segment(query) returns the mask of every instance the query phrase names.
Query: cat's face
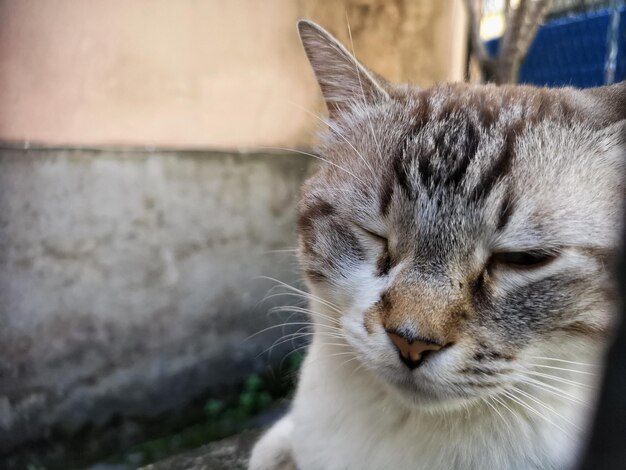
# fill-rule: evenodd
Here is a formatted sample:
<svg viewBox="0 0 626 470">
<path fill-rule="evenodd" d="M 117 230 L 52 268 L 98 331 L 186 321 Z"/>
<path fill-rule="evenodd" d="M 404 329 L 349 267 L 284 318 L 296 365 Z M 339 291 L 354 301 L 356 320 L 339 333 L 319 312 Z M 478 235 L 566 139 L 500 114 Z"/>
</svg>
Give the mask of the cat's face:
<svg viewBox="0 0 626 470">
<path fill-rule="evenodd" d="M 600 94 L 489 86 L 446 85 L 426 90 L 388 85 L 370 74 L 319 27 L 302 22 L 300 34 L 332 115 L 318 152 L 326 161 L 304 186 L 299 217 L 300 260 L 313 294 L 327 302 L 316 304 L 325 313 L 316 319 L 321 333 L 337 326 L 364 366 L 411 403 L 460 403 L 507 389 L 544 356 L 576 361 L 605 339 L 611 324 L 613 288 L 609 269 L 615 246 L 623 196 L 624 116 L 606 106 L 607 96 L 624 104 L 626 89 L 623 84 Z"/>
</svg>

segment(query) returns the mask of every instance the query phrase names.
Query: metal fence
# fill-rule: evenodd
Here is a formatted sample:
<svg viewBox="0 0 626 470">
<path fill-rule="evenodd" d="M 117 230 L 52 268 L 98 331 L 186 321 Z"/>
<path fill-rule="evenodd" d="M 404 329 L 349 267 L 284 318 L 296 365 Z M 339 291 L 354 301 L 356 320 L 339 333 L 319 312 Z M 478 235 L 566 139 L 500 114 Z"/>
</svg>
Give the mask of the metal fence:
<svg viewBox="0 0 626 470">
<path fill-rule="evenodd" d="M 539 29 L 520 70 L 519 81 L 523 83 L 545 86 L 564 86 L 591 87 L 626 80 L 626 6 L 623 1 L 571 0 L 553 1 L 548 19 Z M 492 15 L 503 11 L 506 2 L 502 0 L 490 0 L 483 3 L 483 15 Z M 488 51 L 495 54 L 500 40 L 494 39 L 486 43 Z"/>
</svg>

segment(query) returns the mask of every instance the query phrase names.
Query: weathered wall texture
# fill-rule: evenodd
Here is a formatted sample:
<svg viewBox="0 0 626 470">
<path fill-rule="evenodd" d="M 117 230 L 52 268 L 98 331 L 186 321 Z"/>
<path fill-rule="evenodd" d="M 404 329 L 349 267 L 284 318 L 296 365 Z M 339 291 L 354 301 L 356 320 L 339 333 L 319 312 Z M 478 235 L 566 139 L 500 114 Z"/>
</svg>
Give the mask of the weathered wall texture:
<svg viewBox="0 0 626 470">
<path fill-rule="evenodd" d="M 295 203 L 309 160 L 298 155 L 226 154 L 206 152 L 148 152 L 49 150 L 4 150 L 0 150 L 0 455 L 23 441 L 45 436 L 51 428 L 78 429 L 86 423 L 99 424 L 115 415 L 151 415 L 181 406 L 199 394 L 241 379 L 252 370 L 267 366 L 267 359 L 256 356 L 275 340 L 280 330 L 244 340 L 270 323 L 267 303 L 259 303 L 274 284 L 257 276 L 269 276 L 297 284 L 297 274 L 291 255 L 273 252 L 295 247 Z M 277 299 L 293 306 L 293 299 Z M 280 352 L 272 360 L 281 360 Z"/>
<path fill-rule="evenodd" d="M 350 21 L 356 54 L 371 68 L 390 79 L 428 85 L 435 81 L 462 80 L 465 66 L 466 27 L 462 0 L 125 0 L 0 0 L 0 140 L 56 144 L 161 146 L 231 148 L 262 146 L 296 146 L 309 143 L 318 121 L 301 108 L 322 112 L 318 92 L 296 35 L 295 20 L 304 16 L 317 21 L 349 44 L 346 21 Z"/>
</svg>

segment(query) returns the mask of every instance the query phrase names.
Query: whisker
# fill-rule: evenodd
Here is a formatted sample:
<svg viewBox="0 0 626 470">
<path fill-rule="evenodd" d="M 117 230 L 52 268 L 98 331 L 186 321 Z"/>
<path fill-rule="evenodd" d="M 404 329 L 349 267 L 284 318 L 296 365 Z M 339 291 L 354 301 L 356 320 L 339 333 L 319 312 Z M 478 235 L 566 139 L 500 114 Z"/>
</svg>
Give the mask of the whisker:
<svg viewBox="0 0 626 470">
<path fill-rule="evenodd" d="M 491 398 L 502 406 L 511 413 L 511 414 L 514 418 L 517 414 L 506 404 L 504 400 L 499 397 L 495 395 L 491 396 Z"/>
<path fill-rule="evenodd" d="M 601 367 L 597 364 L 589 363 L 578 362 L 567 360 L 556 358 L 545 357 L 539 356 L 529 356 L 530 358 L 543 360 L 561 362 L 575 365 L 579 365 L 589 367 L 596 368 Z"/>
<path fill-rule="evenodd" d="M 346 360 L 339 365 L 338 367 L 340 368 L 344 366 L 353 361 L 358 359 L 358 357 L 354 356 L 356 357 L 349 358 L 351 359 Z"/>
<path fill-rule="evenodd" d="M 273 329 L 287 326 L 288 325 L 295 325 L 293 326 L 304 325 L 311 326 L 311 322 L 292 322 L 288 323 L 282 323 L 274 325 L 269 326 L 259 331 L 252 334 L 243 340 L 243 342 L 245 342 L 261 334 Z"/>
<path fill-rule="evenodd" d="M 356 373 L 362 369 L 364 368 L 365 364 L 362 362 L 360 362 L 358 366 L 358 367 L 355 368 L 350 375 L 350 379 Z M 356 356 L 355 359 L 358 359 Z"/>
<path fill-rule="evenodd" d="M 345 351 L 336 353 L 326 356 L 327 357 L 333 357 L 345 355 L 350 355 L 354 356 L 354 352 L 352 351 Z"/>
<path fill-rule="evenodd" d="M 578 431 L 582 431 L 582 429 L 572 422 L 567 418 L 563 416 L 559 413 L 552 407 L 546 404 L 540 400 L 536 398 L 530 394 L 514 386 L 514 390 L 518 393 L 548 410 L 549 411 L 569 424 Z"/>
<path fill-rule="evenodd" d="M 297 348 L 289 352 L 284 356 L 279 364 L 279 369 L 281 370 L 283 369 L 284 361 L 294 353 L 298 353 L 304 349 L 305 349 L 309 346 L 308 344 Z"/>
<path fill-rule="evenodd" d="M 325 338 L 335 339 L 339 339 L 343 342 L 334 342 L 322 341 L 322 344 L 331 346 L 342 347 L 351 347 L 345 342 L 345 338 L 341 336 L 332 335 L 325 332 L 319 332 L 310 332 L 300 333 L 304 337 L 311 336 L 315 336 Z M 311 343 L 307 342 L 307 343 L 300 346 L 290 351 L 285 355 L 281 361 L 280 366 L 278 366 L 282 368 L 282 366 L 287 357 L 296 352 L 301 351 L 309 347 Z M 287 338 L 286 340 L 271 346 L 275 347 L 279 344 L 295 339 L 293 338 Z M 284 338 L 279 338 L 278 341 L 282 340 Z M 349 353 L 353 354 L 352 352 Z"/>
<path fill-rule="evenodd" d="M 341 324 L 338 319 L 332 317 L 316 311 L 302 307 L 294 306 L 278 306 L 272 308 L 271 311 L 279 312 L 290 311 L 298 313 L 302 313 L 309 314 L 325 319 L 332 322 L 333 324 L 341 326 Z"/>
<path fill-rule="evenodd" d="M 260 254 L 264 254 L 283 253 L 294 253 L 298 251 L 297 247 L 293 249 L 288 249 L 268 250 L 264 251 Z"/>
<path fill-rule="evenodd" d="M 278 324 L 269 326 L 259 331 L 254 333 L 243 340 L 245 342 L 260 334 L 261 334 L 273 329 L 282 327 L 303 325 L 313 327 L 313 324 L 310 322 L 285 322 Z M 327 325 L 317 325 L 321 328 L 326 328 L 332 331 L 339 331 L 334 327 Z"/>
<path fill-rule="evenodd" d="M 549 374 L 539 372 L 535 371 L 525 371 L 526 374 L 544 378 L 558 382 L 562 383 L 577 386 L 586 389 L 592 390 L 594 388 L 586 384 L 585 384 L 560 377 Z"/>
<path fill-rule="evenodd" d="M 528 377 L 523 378 L 521 383 L 533 386 L 542 390 L 553 393 L 555 395 L 561 398 L 567 399 L 578 404 L 588 407 L 592 406 L 591 405 L 576 397 L 554 386 L 538 380 Z"/>
<path fill-rule="evenodd" d="M 486 398 L 482 397 L 480 398 L 493 410 L 499 415 L 502 420 L 507 428 L 511 428 L 510 424 L 504 417 L 500 412 L 495 405 L 492 404 L 489 400 L 490 397 Z"/>
<path fill-rule="evenodd" d="M 306 332 L 301 332 L 302 328 L 303 329 L 307 327 L 301 327 L 297 332 L 290 334 L 282 336 L 274 341 L 270 346 L 257 355 L 257 358 L 269 352 L 270 357 L 273 349 L 274 348 L 287 343 L 291 342 L 294 347 L 293 341 L 302 338 L 311 337 L 314 333 Z"/>
<path fill-rule="evenodd" d="M 318 159 L 335 167 L 343 171 L 351 176 L 360 182 L 364 185 L 368 184 L 363 180 L 345 168 L 329 160 L 317 155 L 311 153 L 289 148 L 281 147 L 258 147 L 261 149 L 277 150 L 288 151 L 305 155 Z"/>
<path fill-rule="evenodd" d="M 574 369 L 564 368 L 546 365 L 536 364 L 529 364 L 534 367 L 538 367 L 555 370 L 565 371 L 575 373 L 592 376 L 598 376 L 598 374 L 593 372 L 583 371 Z"/>
<path fill-rule="evenodd" d="M 567 435 L 571 437 L 570 433 L 538 411 L 536 409 L 529 405 L 520 398 L 507 391 L 503 391 L 504 395 L 508 397 L 512 401 L 516 403 L 535 414 Z"/>
<path fill-rule="evenodd" d="M 308 298 L 315 300 L 329 307 L 330 308 L 335 309 L 338 313 L 342 313 L 338 306 L 327 300 L 321 298 L 315 295 L 304 291 L 284 282 L 274 278 L 267 276 L 259 276 L 259 278 L 269 280 L 275 282 L 280 285 L 294 292 L 304 295 Z"/>
</svg>

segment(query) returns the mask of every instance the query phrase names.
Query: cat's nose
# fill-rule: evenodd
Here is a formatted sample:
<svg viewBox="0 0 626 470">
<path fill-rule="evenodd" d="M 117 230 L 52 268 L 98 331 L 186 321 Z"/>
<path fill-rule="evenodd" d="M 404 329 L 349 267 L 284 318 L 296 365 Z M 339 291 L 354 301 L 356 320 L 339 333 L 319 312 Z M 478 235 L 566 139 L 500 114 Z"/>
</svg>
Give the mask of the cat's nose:
<svg viewBox="0 0 626 470">
<path fill-rule="evenodd" d="M 418 367 L 423 361 L 426 355 L 441 350 L 442 346 L 436 343 L 429 341 L 406 336 L 395 331 L 387 331 L 387 334 L 399 352 L 399 356 L 403 363 L 412 370 Z"/>
</svg>

